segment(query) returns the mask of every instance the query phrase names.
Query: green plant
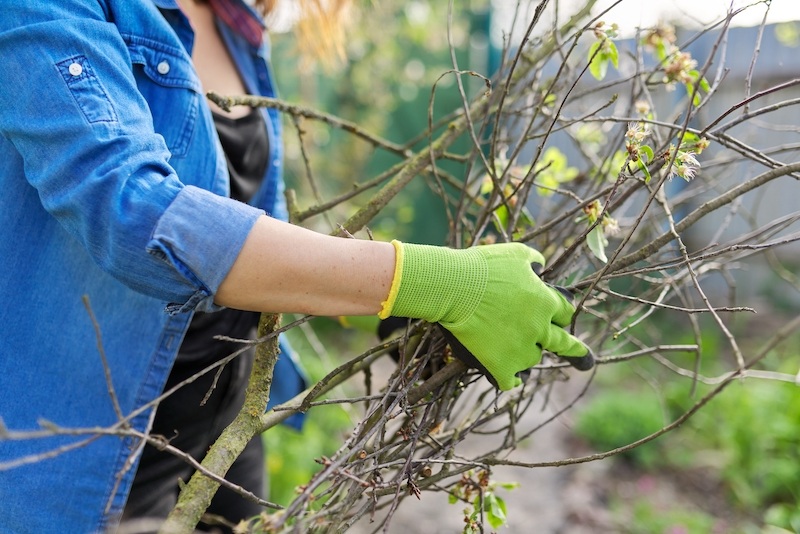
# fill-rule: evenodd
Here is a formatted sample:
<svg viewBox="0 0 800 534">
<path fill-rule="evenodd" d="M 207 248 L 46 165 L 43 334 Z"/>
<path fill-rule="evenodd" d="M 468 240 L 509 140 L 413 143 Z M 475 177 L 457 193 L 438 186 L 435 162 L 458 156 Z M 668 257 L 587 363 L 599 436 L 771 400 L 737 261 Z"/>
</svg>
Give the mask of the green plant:
<svg viewBox="0 0 800 534">
<path fill-rule="evenodd" d="M 720 464 L 722 476 L 737 503 L 751 510 L 764 510 L 775 503 L 800 508 L 800 436 L 797 431 L 800 426 L 800 388 L 792 384 L 762 381 L 747 381 L 732 386 L 710 403 L 708 409 L 690 422 L 689 427 L 696 450 L 713 451 Z"/>
<path fill-rule="evenodd" d="M 492 482 L 489 471 L 481 471 L 476 474 L 471 471 L 463 474 L 461 480 L 454 486 L 449 498 L 450 505 L 460 502 L 467 503 L 471 506 L 464 510 L 464 534 L 477 534 L 483 531 L 482 526 L 484 518 L 493 529 L 498 529 L 507 523 L 507 508 L 504 500 L 495 493 L 498 488 L 510 490 L 519 486 L 515 483 L 502 483 Z"/>
<path fill-rule="evenodd" d="M 665 423 L 662 408 L 652 393 L 631 391 L 630 389 L 615 389 L 601 392 L 582 410 L 577 420 L 575 431 L 593 447 L 603 452 L 628 445 L 662 428 Z M 644 467 L 651 467 L 657 464 L 661 455 L 658 442 L 650 442 L 623 452 L 622 456 Z"/>
</svg>

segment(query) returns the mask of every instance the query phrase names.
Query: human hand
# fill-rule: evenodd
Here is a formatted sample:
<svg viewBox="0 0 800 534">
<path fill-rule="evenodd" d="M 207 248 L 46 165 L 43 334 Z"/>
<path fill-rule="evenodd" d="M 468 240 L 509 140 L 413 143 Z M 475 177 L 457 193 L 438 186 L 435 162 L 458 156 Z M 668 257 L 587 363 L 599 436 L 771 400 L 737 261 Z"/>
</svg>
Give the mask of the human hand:
<svg viewBox="0 0 800 534">
<path fill-rule="evenodd" d="M 532 263 L 544 264 L 544 259 L 539 252 L 519 243 L 489 245 L 460 250 L 422 245 L 405 244 L 395 241 L 396 269 L 390 293 L 380 315 L 383 319 L 391 315 L 421 319 L 440 323 L 477 362 L 467 362 L 485 372 L 498 388 L 508 390 L 521 383 L 516 374 L 539 363 L 543 348 L 563 357 L 574 358 L 578 368 L 590 368 L 593 360 L 587 347 L 562 328 L 569 324 L 576 308 L 559 291 L 540 280 L 530 267 Z M 460 357 L 465 355 L 455 346 L 454 353 Z"/>
</svg>

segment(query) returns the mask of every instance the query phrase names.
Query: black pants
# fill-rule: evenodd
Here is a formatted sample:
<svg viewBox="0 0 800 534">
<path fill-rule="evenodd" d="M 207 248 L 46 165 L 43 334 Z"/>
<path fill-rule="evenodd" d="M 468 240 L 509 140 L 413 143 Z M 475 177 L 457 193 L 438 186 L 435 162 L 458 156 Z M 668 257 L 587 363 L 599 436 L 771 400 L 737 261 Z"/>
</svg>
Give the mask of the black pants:
<svg viewBox="0 0 800 534">
<path fill-rule="evenodd" d="M 245 388 L 252 364 L 252 355 L 243 354 L 226 366 L 206 404 L 201 406 L 201 402 L 211 387 L 215 371 L 207 373 L 201 378 L 182 388 L 162 402 L 157 409 L 151 433 L 165 436 L 171 444 L 198 460 L 202 459 L 210 446 L 233 419 L 243 404 Z M 157 525 L 164 520 L 176 503 L 179 490 L 179 479 L 187 482 L 195 470 L 182 460 L 171 454 L 147 445 L 144 449 L 129 498 L 123 514 L 123 528 L 135 521 Z M 226 479 L 261 497 L 265 495 L 265 470 L 263 445 L 259 436 L 251 441 L 226 475 Z M 207 512 L 224 518 L 232 524 L 259 514 L 264 508 L 221 486 Z M 184 362 L 178 360 L 168 379 L 167 389 L 191 376 L 209 364 L 194 361 Z M 201 526 L 211 532 L 231 530 L 216 526 L 212 528 Z"/>
</svg>

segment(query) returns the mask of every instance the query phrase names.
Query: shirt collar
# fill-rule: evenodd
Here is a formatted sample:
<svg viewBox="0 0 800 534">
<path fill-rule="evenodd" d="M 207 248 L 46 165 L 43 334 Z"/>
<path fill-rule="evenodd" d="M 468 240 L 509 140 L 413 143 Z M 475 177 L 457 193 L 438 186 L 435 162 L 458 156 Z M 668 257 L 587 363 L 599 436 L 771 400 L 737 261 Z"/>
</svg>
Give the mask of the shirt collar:
<svg viewBox="0 0 800 534">
<path fill-rule="evenodd" d="M 263 42 L 265 26 L 261 18 L 254 9 L 241 0 L 209 0 L 210 5 L 216 16 L 232 29 L 243 37 L 254 47 L 259 47 Z M 176 0 L 152 0 L 156 6 L 163 9 L 180 9 Z"/>
<path fill-rule="evenodd" d="M 265 30 L 265 26 L 262 20 L 251 7 L 246 4 L 241 0 L 209 0 L 212 9 L 217 17 L 242 36 L 254 47 L 258 47 L 262 44 Z"/>
</svg>

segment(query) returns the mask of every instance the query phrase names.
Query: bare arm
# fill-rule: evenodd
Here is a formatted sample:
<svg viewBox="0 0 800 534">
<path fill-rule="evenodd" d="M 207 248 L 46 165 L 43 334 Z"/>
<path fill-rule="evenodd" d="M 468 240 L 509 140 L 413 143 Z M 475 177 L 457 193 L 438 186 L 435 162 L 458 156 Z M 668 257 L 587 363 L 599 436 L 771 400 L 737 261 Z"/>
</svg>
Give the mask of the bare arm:
<svg viewBox="0 0 800 534">
<path fill-rule="evenodd" d="M 389 291 L 394 271 L 395 251 L 390 243 L 332 237 L 263 216 L 256 222 L 231 270 L 220 286 L 215 300 L 217 304 L 233 308 L 266 312 L 291 312 L 318 315 L 362 315 L 377 314 Z"/>
</svg>

